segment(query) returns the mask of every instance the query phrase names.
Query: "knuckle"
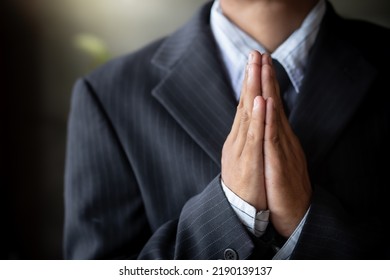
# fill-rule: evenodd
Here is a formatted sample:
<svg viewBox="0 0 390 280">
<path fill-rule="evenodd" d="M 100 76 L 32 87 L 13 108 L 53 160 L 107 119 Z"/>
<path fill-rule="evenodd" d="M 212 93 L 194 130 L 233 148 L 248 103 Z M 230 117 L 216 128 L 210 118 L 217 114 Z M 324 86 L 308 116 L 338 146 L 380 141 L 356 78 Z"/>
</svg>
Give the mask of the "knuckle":
<svg viewBox="0 0 390 280">
<path fill-rule="evenodd" d="M 275 136 L 271 137 L 271 139 L 270 139 L 272 143 L 277 144 L 281 143 L 280 142 L 280 137 L 277 135 L 273 135 Z"/>
<path fill-rule="evenodd" d="M 280 137 L 277 135 L 273 135 L 273 136 L 266 138 L 265 137 L 265 141 L 269 142 L 274 145 L 279 145 L 280 143 Z"/>
<path fill-rule="evenodd" d="M 241 115 L 241 122 L 243 123 L 247 123 L 250 119 L 250 115 L 247 110 L 242 110 Z"/>
<path fill-rule="evenodd" d="M 224 144 L 222 148 L 222 156 L 224 156 L 229 153 L 230 149 L 230 141 L 231 140 L 227 139 Z"/>
<path fill-rule="evenodd" d="M 249 130 L 247 134 L 247 141 L 249 144 L 257 142 L 258 138 L 256 134 L 257 133 L 255 133 L 251 130 Z"/>
</svg>

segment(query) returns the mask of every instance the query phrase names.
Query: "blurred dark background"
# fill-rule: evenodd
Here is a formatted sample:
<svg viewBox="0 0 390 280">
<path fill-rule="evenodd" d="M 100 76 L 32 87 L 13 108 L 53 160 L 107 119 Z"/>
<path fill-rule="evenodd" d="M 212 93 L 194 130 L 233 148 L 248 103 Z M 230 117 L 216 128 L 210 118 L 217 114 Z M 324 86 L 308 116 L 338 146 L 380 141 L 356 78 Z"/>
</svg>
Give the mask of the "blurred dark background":
<svg viewBox="0 0 390 280">
<path fill-rule="evenodd" d="M 150 0 L 146 1 L 126 0 L 119 1 L 105 0 L 1 0 L 0 5 L 0 118 L 1 129 L 0 146 L 0 224 L 0 259 L 61 259 L 63 211 L 63 177 L 66 134 L 66 124 L 72 87 L 77 77 L 84 75 L 108 59 L 130 52 L 158 37 L 168 34 L 188 19 L 205 0 Z M 332 2 L 339 13 L 347 17 L 364 19 L 390 28 L 390 0 L 333 0 Z"/>
</svg>

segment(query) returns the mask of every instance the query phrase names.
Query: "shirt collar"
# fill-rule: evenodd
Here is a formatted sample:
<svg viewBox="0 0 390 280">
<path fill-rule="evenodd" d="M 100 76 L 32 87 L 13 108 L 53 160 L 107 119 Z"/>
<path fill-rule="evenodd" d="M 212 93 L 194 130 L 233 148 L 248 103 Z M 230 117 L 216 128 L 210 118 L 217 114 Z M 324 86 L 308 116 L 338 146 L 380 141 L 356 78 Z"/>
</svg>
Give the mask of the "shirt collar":
<svg viewBox="0 0 390 280">
<path fill-rule="evenodd" d="M 237 96 L 239 94 L 244 76 L 244 71 L 249 52 L 254 49 L 262 53 L 266 52 L 265 48 L 259 43 L 224 16 L 218 0 L 215 0 L 211 12 L 211 28 L 215 37 L 216 41 L 234 88 Z M 304 76 L 309 51 L 313 45 L 319 29 L 320 24 L 325 13 L 326 6 L 324 0 L 320 0 L 317 4 L 306 17 L 299 28 L 294 32 L 270 55 L 274 58 L 278 60 L 284 67 L 297 93 L 299 92 Z"/>
</svg>

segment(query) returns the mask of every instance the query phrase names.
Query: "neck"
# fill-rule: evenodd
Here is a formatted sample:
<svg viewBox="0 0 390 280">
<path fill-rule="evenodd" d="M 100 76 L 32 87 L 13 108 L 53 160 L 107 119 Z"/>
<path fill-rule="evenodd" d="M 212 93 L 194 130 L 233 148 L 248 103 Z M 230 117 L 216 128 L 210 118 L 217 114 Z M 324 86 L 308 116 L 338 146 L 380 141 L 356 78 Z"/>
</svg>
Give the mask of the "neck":
<svg viewBox="0 0 390 280">
<path fill-rule="evenodd" d="M 220 0 L 220 4 L 224 15 L 244 31 L 260 43 L 271 53 L 291 35 L 295 30 L 299 28 L 305 18 L 312 8 L 317 4 L 319 0 L 278 0 L 274 1 L 270 0 Z"/>
</svg>

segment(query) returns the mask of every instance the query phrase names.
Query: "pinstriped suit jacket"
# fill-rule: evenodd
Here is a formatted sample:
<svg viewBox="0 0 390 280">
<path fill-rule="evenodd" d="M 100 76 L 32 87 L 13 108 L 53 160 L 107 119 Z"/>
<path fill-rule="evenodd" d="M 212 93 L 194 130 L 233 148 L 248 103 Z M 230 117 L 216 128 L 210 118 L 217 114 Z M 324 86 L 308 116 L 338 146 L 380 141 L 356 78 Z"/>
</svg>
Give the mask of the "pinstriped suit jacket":
<svg viewBox="0 0 390 280">
<path fill-rule="evenodd" d="M 241 260 L 261 255 L 261 249 L 236 217 L 224 195 L 219 182 L 221 148 L 233 122 L 236 104 L 232 90 L 217 52 L 209 26 L 210 3 L 202 8 L 190 22 L 169 37 L 155 42 L 135 53 L 116 59 L 85 77 L 78 80 L 74 88 L 69 122 L 65 180 L 65 208 L 64 253 L 67 259 L 123 259 L 127 258 L 176 259 L 224 259 L 224 249 L 232 248 Z M 388 258 L 389 252 L 383 229 L 390 214 L 387 205 L 389 194 L 388 164 L 382 164 L 389 160 L 389 96 L 388 83 L 389 47 L 388 43 L 374 44 L 389 35 L 389 30 L 366 23 L 341 19 L 328 3 L 328 9 L 312 52 L 304 84 L 296 105 L 290 115 L 290 122 L 302 145 L 306 154 L 314 192 L 310 212 L 292 257 L 296 259 L 355 259 Z"/>
</svg>

